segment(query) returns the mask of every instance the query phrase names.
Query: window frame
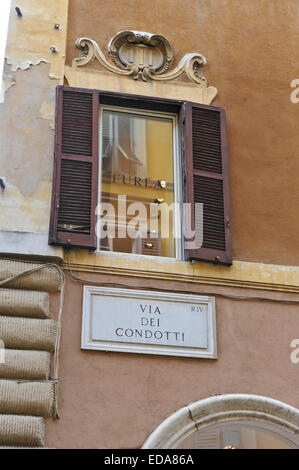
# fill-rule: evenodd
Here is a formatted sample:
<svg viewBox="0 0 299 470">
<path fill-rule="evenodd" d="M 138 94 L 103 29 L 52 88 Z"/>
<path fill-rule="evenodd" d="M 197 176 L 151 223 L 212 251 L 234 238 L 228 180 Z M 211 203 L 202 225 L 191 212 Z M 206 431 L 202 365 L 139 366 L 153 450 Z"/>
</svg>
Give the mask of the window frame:
<svg viewBox="0 0 299 470">
<path fill-rule="evenodd" d="M 93 251 L 97 249 L 96 224 L 96 210 L 98 198 L 98 172 L 97 167 L 99 160 L 99 109 L 103 104 L 124 108 L 172 113 L 178 116 L 179 129 L 178 138 L 181 157 L 180 161 L 182 177 L 182 202 L 191 204 L 193 213 L 195 209 L 194 201 L 206 204 L 207 211 L 203 213 L 204 229 L 204 244 L 199 248 L 189 248 L 184 245 L 181 260 L 200 261 L 230 266 L 232 262 L 231 231 L 229 197 L 226 115 L 225 108 L 202 104 L 189 101 L 123 93 L 105 90 L 72 87 L 60 85 L 56 89 L 56 114 L 54 163 L 52 200 L 49 235 L 49 244 L 83 248 Z M 203 147 L 197 141 L 195 149 L 204 164 L 210 165 L 214 161 L 222 161 L 222 176 L 217 175 L 218 171 L 207 172 L 203 177 L 210 178 L 201 188 L 190 174 L 197 175 L 193 160 L 193 138 L 199 131 L 203 137 Z M 80 170 L 85 162 L 85 172 L 88 165 L 92 167 L 91 177 L 86 184 Z M 213 181 L 221 179 L 223 183 L 222 196 L 214 194 Z M 199 124 L 193 121 L 192 114 L 196 108 L 204 115 Z M 86 200 L 90 200 L 90 205 L 85 213 L 80 201 L 81 194 L 84 194 L 86 207 Z M 82 162 L 82 165 L 74 162 L 74 167 L 69 166 L 68 173 L 62 174 L 67 161 Z M 219 125 L 209 124 L 212 113 L 215 112 L 213 120 L 219 121 Z M 215 142 L 222 155 L 214 153 Z M 208 181 L 210 187 L 206 193 L 202 191 Z M 204 148 L 209 150 L 206 158 Z M 89 130 L 88 139 L 86 132 L 87 126 Z M 71 195 L 70 199 L 66 199 L 67 194 Z M 89 122 L 84 120 L 87 114 Z M 194 224 L 194 215 L 192 215 L 192 224 Z M 219 220 L 218 213 L 223 214 Z M 133 254 L 123 254 L 129 257 Z M 167 258 L 173 261 L 177 258 Z M 198 192 L 200 188 L 202 196 Z M 122 253 L 112 252 L 118 255 Z"/>
<path fill-rule="evenodd" d="M 112 106 L 106 104 L 102 106 L 100 102 L 99 111 L 99 142 L 98 146 L 99 152 L 98 177 L 98 207 L 100 206 L 101 198 L 102 157 L 101 159 L 102 145 L 102 117 L 104 111 L 111 111 L 127 113 L 144 116 L 166 118 L 172 120 L 172 145 L 173 149 L 172 154 L 174 187 L 174 201 L 175 205 L 174 218 L 174 233 L 180 235 L 177 237 L 173 237 L 174 243 L 175 257 L 159 256 L 154 256 L 158 260 L 175 260 L 184 261 L 184 242 L 182 226 L 183 183 L 181 168 L 182 166 L 182 153 L 180 143 L 180 134 L 179 117 L 177 113 L 161 112 L 145 109 L 139 109 L 130 107 Z M 142 256 L 146 259 L 151 259 L 153 256 L 148 254 L 139 254 L 124 252 L 100 250 L 100 240 L 97 236 L 97 246 L 95 253 L 104 254 L 109 256 L 117 254 L 124 256 L 137 257 L 138 259 Z M 179 205 L 179 212 L 177 209 Z"/>
</svg>

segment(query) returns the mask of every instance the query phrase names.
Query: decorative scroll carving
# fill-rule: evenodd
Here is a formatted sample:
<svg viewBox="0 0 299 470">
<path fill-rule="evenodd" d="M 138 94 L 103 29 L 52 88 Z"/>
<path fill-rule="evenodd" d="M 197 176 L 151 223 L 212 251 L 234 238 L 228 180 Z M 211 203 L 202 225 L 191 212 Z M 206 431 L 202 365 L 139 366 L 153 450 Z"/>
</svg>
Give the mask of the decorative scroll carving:
<svg viewBox="0 0 299 470">
<path fill-rule="evenodd" d="M 180 76 L 185 72 L 189 79 L 193 81 L 202 85 L 206 85 L 206 78 L 199 74 L 199 67 L 206 65 L 206 61 L 205 57 L 199 54 L 194 53 L 190 53 L 185 55 L 181 60 L 177 67 L 171 71 L 162 75 L 158 75 L 149 67 L 144 68 L 143 73 L 143 78 L 146 80 L 150 79 L 153 80 L 171 80 Z"/>
<path fill-rule="evenodd" d="M 110 71 L 122 75 L 133 76 L 134 78 L 138 78 L 139 71 L 139 67 L 134 64 L 127 66 L 125 70 L 119 68 L 108 62 L 105 56 L 95 41 L 91 39 L 87 38 L 78 38 L 75 43 L 78 48 L 82 49 L 82 57 L 75 59 L 78 67 L 82 67 L 86 66 L 91 63 L 94 59 L 98 60 L 100 64 Z"/>
<path fill-rule="evenodd" d="M 121 31 L 114 36 L 110 41 L 108 45 L 108 50 L 112 63 L 108 60 L 96 42 L 89 38 L 78 38 L 75 43 L 78 48 L 82 50 L 82 57 L 78 58 L 74 60 L 77 67 L 84 67 L 96 60 L 107 70 L 114 73 L 125 76 L 130 76 L 136 80 L 141 79 L 145 81 L 161 81 L 172 80 L 179 77 L 185 73 L 191 81 L 207 88 L 207 83 L 206 78 L 199 73 L 200 68 L 206 65 L 206 60 L 204 56 L 198 53 L 190 53 L 185 55 L 174 69 L 170 69 L 173 62 L 173 51 L 171 46 L 167 39 L 161 35 L 135 31 Z"/>
</svg>

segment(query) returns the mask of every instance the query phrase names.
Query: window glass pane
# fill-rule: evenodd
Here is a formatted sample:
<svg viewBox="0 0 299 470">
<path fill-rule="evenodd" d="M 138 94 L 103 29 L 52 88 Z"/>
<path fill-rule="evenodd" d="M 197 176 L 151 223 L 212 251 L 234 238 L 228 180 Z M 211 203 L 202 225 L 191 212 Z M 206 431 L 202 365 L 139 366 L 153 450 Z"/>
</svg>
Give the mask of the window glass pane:
<svg viewBox="0 0 299 470">
<path fill-rule="evenodd" d="M 108 109 L 102 111 L 101 128 L 101 196 L 99 208 L 100 224 L 102 228 L 100 236 L 100 250 L 171 257 L 175 257 L 175 246 L 173 233 L 174 216 L 173 212 L 174 194 L 173 137 L 173 120 L 169 117 L 157 117 L 151 115 L 117 111 Z"/>
<path fill-rule="evenodd" d="M 202 431 L 197 432 L 192 436 L 187 438 L 179 447 L 183 449 L 289 449 L 293 447 L 292 443 L 285 436 L 278 434 L 278 428 L 276 433 L 275 425 L 270 429 L 263 429 L 262 425 L 259 422 L 257 427 L 253 421 L 249 424 L 223 424 L 219 426 L 214 426 Z"/>
</svg>

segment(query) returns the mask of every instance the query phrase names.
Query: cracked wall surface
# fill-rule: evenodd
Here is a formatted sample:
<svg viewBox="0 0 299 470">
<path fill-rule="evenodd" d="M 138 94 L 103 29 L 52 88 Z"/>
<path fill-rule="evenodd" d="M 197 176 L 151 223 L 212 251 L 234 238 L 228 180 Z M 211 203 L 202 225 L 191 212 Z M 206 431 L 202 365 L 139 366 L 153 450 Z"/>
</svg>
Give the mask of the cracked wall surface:
<svg viewBox="0 0 299 470">
<path fill-rule="evenodd" d="M 12 71 L 29 69 L 32 65 L 37 65 L 43 62 L 50 63 L 50 68 L 49 77 L 62 80 L 63 76 L 67 22 L 68 0 L 51 0 L 51 2 L 44 0 L 13 0 L 10 14 L 8 39 L 7 42 L 6 53 L 8 64 L 12 66 Z M 19 18 L 14 10 L 17 5 L 20 9 L 23 16 Z M 55 47 L 56 53 L 51 52 L 50 47 Z M 59 25 L 59 27 L 55 28 L 55 25 Z"/>
<path fill-rule="evenodd" d="M 49 2 L 42 0 L 21 0 L 12 2 L 10 14 L 0 109 L 1 134 L 0 139 L 1 150 L 0 159 L 0 176 L 5 178 L 6 188 L 0 192 L 0 230 L 9 231 L 48 233 L 52 184 L 54 133 L 55 95 L 56 86 L 63 83 L 68 4 L 68 0 L 56 0 Z M 15 9 L 16 5 L 21 9 L 22 17 L 17 16 Z M 51 52 L 50 47 L 55 47 L 56 52 Z"/>
</svg>

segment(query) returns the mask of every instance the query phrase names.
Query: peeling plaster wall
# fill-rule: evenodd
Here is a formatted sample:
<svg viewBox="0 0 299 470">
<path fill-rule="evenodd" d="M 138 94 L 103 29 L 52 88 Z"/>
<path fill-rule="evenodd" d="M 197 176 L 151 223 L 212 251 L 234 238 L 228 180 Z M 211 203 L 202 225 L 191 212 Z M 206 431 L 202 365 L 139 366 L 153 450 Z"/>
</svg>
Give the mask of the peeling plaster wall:
<svg viewBox="0 0 299 470">
<path fill-rule="evenodd" d="M 48 233 L 52 183 L 54 134 L 55 87 L 63 82 L 68 4 L 68 0 L 53 0 L 49 2 L 42 0 L 20 0 L 12 2 L 6 51 L 6 60 L 2 88 L 2 102 L 0 106 L 0 123 L 1 127 L 0 142 L 1 149 L 0 158 L 0 176 L 5 177 L 6 187 L 0 194 L 0 230 L 22 232 Z M 18 5 L 23 16 L 18 18 L 15 9 Z M 53 45 L 58 52 L 49 51 Z M 59 29 L 54 28 L 55 23 L 59 25 Z"/>
<path fill-rule="evenodd" d="M 19 69 L 26 70 L 32 65 L 36 65 L 45 62 L 51 64 L 49 76 L 52 78 L 62 79 L 64 63 L 67 22 L 68 0 L 51 0 L 51 2 L 44 0 L 13 0 L 10 16 L 8 38 L 6 51 L 6 55 L 8 59 L 8 64 L 12 66 L 12 71 Z M 17 5 L 20 9 L 23 16 L 19 18 L 14 10 Z M 52 53 L 49 48 L 53 46 L 57 49 L 57 53 Z M 59 29 L 54 28 L 55 23 L 59 25 Z"/>
<path fill-rule="evenodd" d="M 50 102 L 54 104 L 55 90 L 58 80 L 48 80 L 49 64 L 41 64 L 24 71 L 10 72 L 15 83 L 6 93 L 4 103 L 0 105 L 0 122 L 1 128 L 0 143 L 1 149 L 0 160 L 1 176 L 6 177 L 6 189 L 0 193 L 0 230 L 8 230 L 46 233 L 48 231 L 51 195 L 53 163 L 53 152 L 54 134 L 50 127 L 52 124 L 50 112 L 46 112 Z M 36 90 L 33 94 L 32 89 Z"/>
</svg>

